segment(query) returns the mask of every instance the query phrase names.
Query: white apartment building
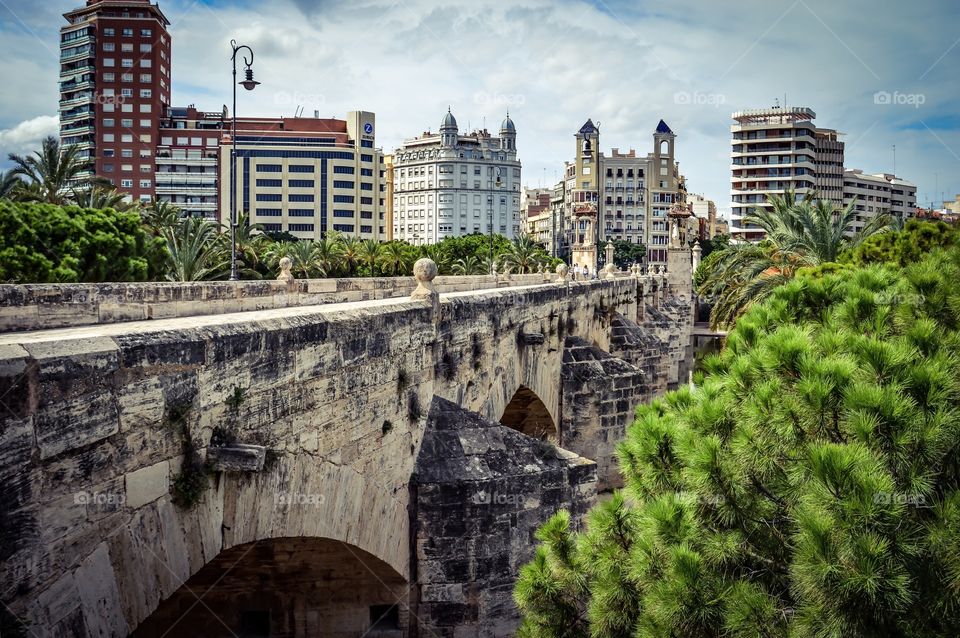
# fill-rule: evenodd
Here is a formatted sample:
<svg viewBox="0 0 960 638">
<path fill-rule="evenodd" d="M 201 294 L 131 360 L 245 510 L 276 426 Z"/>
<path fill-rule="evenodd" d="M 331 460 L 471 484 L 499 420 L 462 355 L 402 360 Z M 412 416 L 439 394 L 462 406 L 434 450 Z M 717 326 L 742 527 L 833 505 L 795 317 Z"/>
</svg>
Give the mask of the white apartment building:
<svg viewBox="0 0 960 638">
<path fill-rule="evenodd" d="M 455 118 L 449 108 L 442 121 L 439 133 L 427 132 L 420 136 L 406 141 L 393 155 L 393 238 L 417 245 L 436 243 L 445 238 L 478 233 L 498 233 L 512 239 L 521 233 L 520 205 L 521 163 L 517 158 L 516 129 L 509 115 L 502 122 L 498 137 L 493 137 L 485 128 L 461 136 Z"/>
<path fill-rule="evenodd" d="M 853 201 L 857 216 L 851 231 L 857 233 L 876 215 L 884 213 L 906 220 L 916 216 L 916 185 L 890 174 L 881 173 L 875 174 L 865 174 L 859 169 L 844 170 L 843 202 L 845 207 Z"/>
<path fill-rule="evenodd" d="M 730 233 L 732 237 L 752 241 L 762 239 L 764 234 L 759 228 L 743 223 L 744 216 L 755 207 L 767 207 L 767 196 L 793 190 L 800 198 L 818 190 L 818 184 L 831 186 L 834 197 L 840 192 L 836 190 L 837 173 L 835 164 L 843 165 L 843 143 L 837 139 L 838 133 L 830 129 L 818 129 L 813 122 L 816 116 L 813 110 L 805 107 L 775 107 L 767 109 L 746 110 L 733 113 L 732 117 L 736 122 L 731 128 L 732 137 Z M 824 180 L 818 180 L 818 139 L 823 146 L 823 158 L 820 162 L 828 171 Z"/>
</svg>

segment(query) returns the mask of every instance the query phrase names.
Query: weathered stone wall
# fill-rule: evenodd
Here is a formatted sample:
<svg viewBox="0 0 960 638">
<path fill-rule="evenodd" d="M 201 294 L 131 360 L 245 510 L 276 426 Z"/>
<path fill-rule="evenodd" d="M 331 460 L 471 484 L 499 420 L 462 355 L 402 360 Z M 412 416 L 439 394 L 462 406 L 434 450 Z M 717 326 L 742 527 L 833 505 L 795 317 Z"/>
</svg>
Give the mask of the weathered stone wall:
<svg viewBox="0 0 960 638">
<path fill-rule="evenodd" d="M 395 299 L 81 327 L 0 336 L 0 500 L 0 597 L 18 614 L 31 618 L 36 636 L 74 635 L 78 626 L 90 635 L 123 636 L 138 626 L 194 574 L 229 548 L 276 537 L 310 537 L 337 540 L 376 557 L 407 581 L 411 579 L 409 482 L 420 447 L 428 406 L 435 395 L 496 421 L 521 386 L 537 394 L 555 422 L 560 422 L 563 342 L 573 334 L 604 350 L 611 347 L 611 316 L 637 317 L 639 285 L 634 278 L 445 294 L 436 312 L 429 302 Z M 217 473 L 195 507 L 181 510 L 172 501 L 187 442 L 203 456 L 214 435 L 266 446 L 270 451 L 262 473 Z"/>
<path fill-rule="evenodd" d="M 341 303 L 410 296 L 417 283 L 410 277 L 379 277 L 297 280 L 289 284 L 277 281 L 203 282 L 176 283 L 172 282 L 79 284 L 0 284 L 0 332 L 36 330 L 86 325 L 228 313 L 332 303 Z M 541 284 L 550 279 L 550 274 L 487 276 L 442 276 L 433 281 L 441 293 Z"/>
<path fill-rule="evenodd" d="M 520 615 L 511 596 L 519 568 L 534 556 L 536 529 L 559 509 L 568 509 L 577 528 L 596 495 L 596 464 L 548 443 L 528 437 L 438 397 L 432 403 L 412 483 L 416 515 L 415 554 L 419 604 L 416 611 L 421 636 L 454 637 L 464 636 L 497 637 L 514 635 Z"/>
</svg>

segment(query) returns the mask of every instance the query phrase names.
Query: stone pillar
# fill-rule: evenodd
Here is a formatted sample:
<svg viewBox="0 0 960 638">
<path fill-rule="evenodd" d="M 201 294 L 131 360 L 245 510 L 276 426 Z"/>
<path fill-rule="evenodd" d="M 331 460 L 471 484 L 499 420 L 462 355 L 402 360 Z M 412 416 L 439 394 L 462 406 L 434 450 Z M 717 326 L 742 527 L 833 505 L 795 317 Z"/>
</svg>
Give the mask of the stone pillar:
<svg viewBox="0 0 960 638">
<path fill-rule="evenodd" d="M 566 282 L 567 278 L 567 274 L 569 269 L 566 263 L 559 263 L 556 268 L 556 272 L 558 276 L 555 282 L 562 283 Z"/>
<path fill-rule="evenodd" d="M 605 252 L 605 259 L 606 265 L 612 265 L 614 262 L 614 247 L 612 241 L 608 241 L 606 245 Z"/>
<path fill-rule="evenodd" d="M 701 261 L 702 248 L 701 248 L 699 240 L 697 240 L 694 245 L 692 249 L 692 272 L 696 272 L 697 269 Z"/>
<path fill-rule="evenodd" d="M 692 261 L 691 250 L 687 248 L 672 248 L 668 250 L 667 282 L 677 295 L 690 295 L 692 292 Z"/>
<path fill-rule="evenodd" d="M 414 265 L 413 272 L 418 284 L 411 296 L 411 300 L 429 300 L 433 308 L 435 316 L 438 316 L 439 306 L 439 294 L 432 283 L 438 273 L 438 268 L 435 262 L 428 258 L 420 258 Z"/>
</svg>

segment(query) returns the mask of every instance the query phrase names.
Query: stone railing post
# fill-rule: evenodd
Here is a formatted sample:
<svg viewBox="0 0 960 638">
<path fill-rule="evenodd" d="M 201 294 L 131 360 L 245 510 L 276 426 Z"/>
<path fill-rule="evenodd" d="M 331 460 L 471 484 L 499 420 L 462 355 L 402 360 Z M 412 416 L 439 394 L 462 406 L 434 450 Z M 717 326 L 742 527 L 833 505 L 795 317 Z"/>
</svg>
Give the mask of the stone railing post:
<svg viewBox="0 0 960 638">
<path fill-rule="evenodd" d="M 558 276 L 556 280 L 557 283 L 565 283 L 567 280 L 568 266 L 564 263 L 559 263 L 556 268 L 556 272 Z"/>
<path fill-rule="evenodd" d="M 288 257 L 282 257 L 279 261 L 279 266 L 281 271 L 277 278 L 277 281 L 285 283 L 291 288 L 294 283 L 295 279 L 291 271 L 292 267 L 292 260 Z"/>
<path fill-rule="evenodd" d="M 415 263 L 413 269 L 413 273 L 417 283 L 417 287 L 411 295 L 411 300 L 430 300 L 433 309 L 435 320 L 439 319 L 439 294 L 434 287 L 433 282 L 438 273 L 438 268 L 436 263 L 432 260 L 428 258 L 420 258 Z"/>
</svg>

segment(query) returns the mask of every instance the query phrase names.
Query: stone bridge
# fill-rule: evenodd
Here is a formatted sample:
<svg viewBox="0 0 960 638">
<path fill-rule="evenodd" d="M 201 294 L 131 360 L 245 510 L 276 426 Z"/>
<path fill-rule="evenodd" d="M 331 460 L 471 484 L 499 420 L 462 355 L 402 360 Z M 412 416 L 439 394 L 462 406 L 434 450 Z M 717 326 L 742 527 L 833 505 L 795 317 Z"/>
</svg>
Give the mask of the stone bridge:
<svg viewBox="0 0 960 638">
<path fill-rule="evenodd" d="M 557 275 L 436 279 L 443 294 L 411 299 L 412 283 L 325 283 L 326 291 L 310 290 L 306 281 L 286 285 L 239 283 L 169 287 L 159 301 L 142 287 L 0 287 L 7 333 L 0 336 L 0 581 L 4 624 L 25 618 L 29 636 L 510 636 L 518 621 L 511 594 L 518 568 L 532 556 L 534 530 L 559 508 L 569 509 L 578 522 L 599 493 L 618 486 L 614 449 L 637 405 L 686 380 L 692 322 L 689 252 L 675 251 L 669 275 L 620 275 L 591 282 L 557 281 Z M 366 286 L 367 301 L 337 298 Z"/>
</svg>

